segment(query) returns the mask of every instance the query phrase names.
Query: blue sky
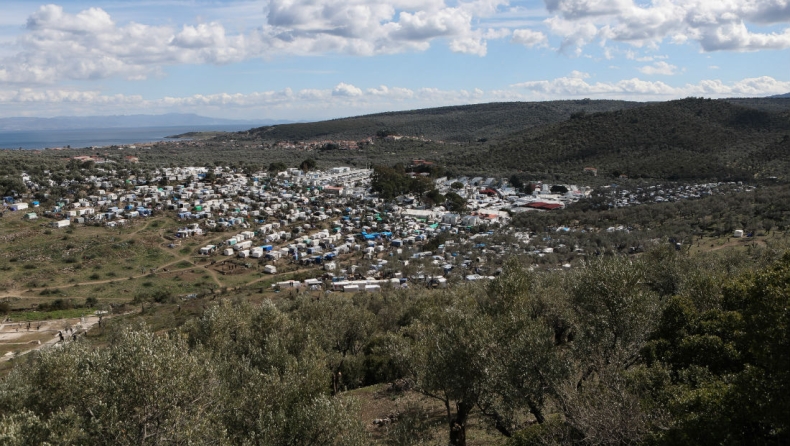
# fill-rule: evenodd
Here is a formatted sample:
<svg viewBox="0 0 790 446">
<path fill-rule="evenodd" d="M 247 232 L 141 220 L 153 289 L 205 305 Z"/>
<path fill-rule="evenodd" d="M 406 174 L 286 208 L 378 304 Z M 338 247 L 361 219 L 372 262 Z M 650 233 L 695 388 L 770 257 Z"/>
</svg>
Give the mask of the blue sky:
<svg viewBox="0 0 790 446">
<path fill-rule="evenodd" d="M 225 118 L 311 120 L 394 110 L 497 101 L 530 101 L 582 98 L 657 101 L 692 96 L 721 97 L 763 96 L 790 92 L 790 0 L 465 0 L 226 0 L 102 1 L 66 0 L 50 4 L 28 1 L 4 0 L 0 20 L 0 117 L 189 112 Z"/>
</svg>

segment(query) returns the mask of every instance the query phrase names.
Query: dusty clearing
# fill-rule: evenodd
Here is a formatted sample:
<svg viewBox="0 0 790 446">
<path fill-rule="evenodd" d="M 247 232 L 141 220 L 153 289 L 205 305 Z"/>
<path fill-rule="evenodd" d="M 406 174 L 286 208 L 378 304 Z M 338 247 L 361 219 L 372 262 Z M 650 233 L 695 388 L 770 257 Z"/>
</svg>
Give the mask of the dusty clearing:
<svg viewBox="0 0 790 446">
<path fill-rule="evenodd" d="M 52 348 L 64 343 L 73 342 L 75 334 L 78 338 L 99 322 L 99 316 L 89 316 L 81 318 L 77 318 L 27 322 L 3 322 L 0 327 L 0 362 L 8 361 L 17 355 L 25 354 L 31 351 L 46 348 Z M 63 334 L 63 342 L 59 334 Z"/>
</svg>

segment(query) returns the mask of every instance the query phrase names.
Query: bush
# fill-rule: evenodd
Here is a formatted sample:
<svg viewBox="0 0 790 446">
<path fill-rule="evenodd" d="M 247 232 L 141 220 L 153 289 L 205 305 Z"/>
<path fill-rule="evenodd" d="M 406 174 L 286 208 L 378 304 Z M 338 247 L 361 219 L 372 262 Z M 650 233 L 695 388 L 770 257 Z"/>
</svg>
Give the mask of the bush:
<svg viewBox="0 0 790 446">
<path fill-rule="evenodd" d="M 153 292 L 148 293 L 142 292 L 136 294 L 133 300 L 133 304 L 138 304 L 146 302 L 165 303 L 174 301 L 174 296 L 169 291 L 163 290 L 158 290 Z"/>
<path fill-rule="evenodd" d="M 39 311 L 54 311 L 65 310 L 75 308 L 71 299 L 56 299 L 49 303 L 42 303 L 38 304 Z M 58 290 L 53 290 L 47 294 L 57 294 L 61 292 Z M 45 295 L 44 292 L 49 290 L 45 290 L 40 294 Z"/>
</svg>

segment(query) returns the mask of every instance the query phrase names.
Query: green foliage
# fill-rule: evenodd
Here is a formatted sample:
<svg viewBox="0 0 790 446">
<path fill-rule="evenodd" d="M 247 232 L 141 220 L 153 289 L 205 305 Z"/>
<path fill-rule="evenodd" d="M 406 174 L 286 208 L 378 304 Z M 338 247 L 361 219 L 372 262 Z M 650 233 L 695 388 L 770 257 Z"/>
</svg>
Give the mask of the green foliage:
<svg viewBox="0 0 790 446">
<path fill-rule="evenodd" d="M 468 160 L 486 166 L 510 167 L 514 169 L 535 170 L 536 164 L 559 166 L 566 172 L 572 170 L 579 172 L 585 167 L 592 166 L 632 178 L 660 178 L 672 180 L 746 180 L 758 175 L 783 177 L 788 162 L 786 142 L 780 142 L 790 129 L 785 112 L 761 111 L 725 102 L 691 98 L 602 113 L 576 113 L 566 122 L 519 132 L 499 139 L 490 149 L 470 156 Z"/>
<path fill-rule="evenodd" d="M 221 417 L 233 443 L 259 442 L 263 444 L 307 444 L 311 441 L 323 444 L 358 444 L 362 441 L 361 428 L 351 415 L 352 406 L 350 402 L 328 396 L 329 381 L 323 354 L 311 336 L 294 321 L 270 305 L 265 304 L 257 310 L 246 305 L 225 303 L 209 311 L 204 316 L 187 327 L 190 345 L 206 347 L 211 353 L 212 360 L 220 365 L 223 412 Z"/>
<path fill-rule="evenodd" d="M 171 302 L 174 298 L 173 294 L 170 291 L 162 289 L 158 289 L 151 292 L 138 292 L 133 299 L 133 303 L 137 304 L 147 302 L 154 302 L 158 303 Z"/>
<path fill-rule="evenodd" d="M 368 138 L 374 136 L 381 138 L 391 135 L 412 136 L 422 136 L 433 139 L 470 142 L 502 135 L 525 128 L 565 120 L 575 111 L 583 109 L 593 112 L 607 111 L 636 106 L 640 104 L 621 101 L 554 101 L 535 103 L 494 103 L 447 107 L 399 112 L 393 112 L 319 122 L 277 125 L 249 130 L 249 135 L 277 141 L 283 140 L 338 139 L 342 140 Z M 245 135 L 232 135 L 237 139 Z"/>
<path fill-rule="evenodd" d="M 466 199 L 454 192 L 448 192 L 444 197 L 445 199 L 444 204 L 446 208 L 450 211 L 455 212 L 464 212 L 466 209 Z"/>
<path fill-rule="evenodd" d="M 287 170 L 287 166 L 285 163 L 281 162 L 273 162 L 269 164 L 268 169 L 269 172 L 279 172 Z"/>
<path fill-rule="evenodd" d="M 315 336 L 322 350 L 327 354 L 326 361 L 331 374 L 334 394 L 343 389 L 360 387 L 365 380 L 364 359 L 364 349 L 376 329 L 375 315 L 368 310 L 357 305 L 342 296 L 329 296 L 317 301 L 310 299 L 301 299 L 295 304 L 299 307 L 294 309 L 294 315 L 300 319 Z"/>
<path fill-rule="evenodd" d="M 18 194 L 22 194 L 27 192 L 27 188 L 21 178 L 17 177 L 6 177 L 0 176 L 0 196 L 4 196 Z"/>
<path fill-rule="evenodd" d="M 311 158 L 307 158 L 299 165 L 299 169 L 305 172 L 315 169 L 317 165 L 315 159 Z"/>
<path fill-rule="evenodd" d="M 371 184 L 372 190 L 378 193 L 383 199 L 391 199 L 400 195 L 412 193 L 420 195 L 433 190 L 433 183 L 429 178 L 420 176 L 411 177 L 402 169 L 378 165 L 374 167 Z M 434 198 L 442 199 L 440 197 L 433 194 Z"/>
<path fill-rule="evenodd" d="M 664 310 L 656 333 L 644 349 L 645 362 L 654 370 L 668 370 L 668 380 L 652 384 L 656 402 L 669 408 L 671 419 L 668 427 L 655 431 L 655 442 L 661 444 L 784 444 L 790 439 L 789 423 L 790 405 L 786 398 L 776 396 L 788 394 L 790 331 L 790 294 L 786 285 L 790 282 L 790 254 L 764 271 L 743 274 L 718 291 L 715 287 L 703 300 L 686 295 L 673 298 Z"/>
<path fill-rule="evenodd" d="M 211 378 L 213 367 L 197 354 L 190 353 L 182 340 L 125 329 L 108 348 L 95 350 L 79 343 L 72 343 L 61 352 L 35 355 L 29 362 L 15 369 L 0 387 L 0 409 L 5 414 L 1 423 L 5 444 L 150 444 L 159 444 L 165 440 L 175 442 L 198 442 L 222 438 L 222 429 L 210 416 L 216 395 Z"/>
<path fill-rule="evenodd" d="M 365 443 L 364 431 L 354 417 L 353 400 L 330 397 L 323 352 L 287 317 L 268 304 L 256 310 L 226 302 L 186 325 L 183 332 L 161 337 L 140 329 L 120 328 L 107 348 L 95 349 L 78 341 L 56 351 L 32 354 L 32 359 L 19 365 L 0 386 L 0 431 L 4 444 L 160 444 L 164 442 L 236 444 L 295 444 L 355 445 Z"/>
<path fill-rule="evenodd" d="M 660 246 L 637 256 L 601 256 L 568 271 L 530 271 L 516 259 L 508 259 L 496 280 L 444 289 L 385 290 L 375 293 L 313 295 L 303 293 L 255 306 L 240 299 L 209 304 L 202 315 L 158 336 L 141 329 L 111 328 L 110 345 L 97 349 L 79 342 L 46 352 L 32 353 L 0 386 L 0 439 L 9 444 L 71 443 L 78 444 L 185 442 L 232 444 L 366 444 L 367 439 L 354 401 L 345 390 L 398 380 L 442 404 L 445 441 L 455 445 L 465 445 L 468 422 L 476 414 L 494 435 L 498 432 L 512 445 L 565 444 L 782 444 L 788 441 L 788 346 L 790 254 L 767 268 L 748 256 L 692 256 Z M 420 409 L 411 406 L 390 428 L 388 444 L 431 443 L 433 424 Z"/>
</svg>

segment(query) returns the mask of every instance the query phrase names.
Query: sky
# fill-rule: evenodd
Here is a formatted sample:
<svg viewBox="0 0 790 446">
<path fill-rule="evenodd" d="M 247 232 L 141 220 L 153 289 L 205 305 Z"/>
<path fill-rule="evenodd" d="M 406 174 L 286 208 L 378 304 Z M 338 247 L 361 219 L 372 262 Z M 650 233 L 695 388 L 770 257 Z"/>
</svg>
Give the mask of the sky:
<svg viewBox="0 0 790 446">
<path fill-rule="evenodd" d="M 378 112 L 475 103 L 589 98 L 658 101 L 687 97 L 754 97 L 790 93 L 790 0 L 215 0 L 64 0 L 51 4 L 32 1 L 3 0 L 0 9 L 0 117 L 32 116 L 36 117 L 182 113 L 233 119 L 319 120 Z"/>
</svg>

